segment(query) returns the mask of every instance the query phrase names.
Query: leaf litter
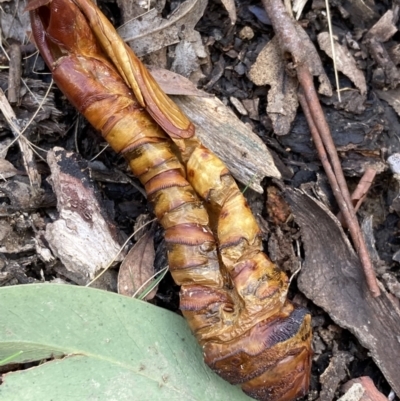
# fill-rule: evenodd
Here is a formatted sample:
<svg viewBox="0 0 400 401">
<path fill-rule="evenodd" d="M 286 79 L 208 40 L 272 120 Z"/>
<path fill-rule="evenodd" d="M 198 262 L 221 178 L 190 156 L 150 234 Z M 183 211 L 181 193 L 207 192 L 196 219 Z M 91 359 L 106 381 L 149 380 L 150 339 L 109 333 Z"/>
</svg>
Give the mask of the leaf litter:
<svg viewBox="0 0 400 401">
<path fill-rule="evenodd" d="M 372 27 L 380 21 L 378 10 L 373 2 L 352 1 L 349 5 L 337 5 L 333 7 L 334 18 L 341 18 L 347 10 L 350 20 L 343 20 L 348 32 L 339 31 L 339 42 L 343 45 L 345 34 L 351 33 L 352 40 L 359 46 L 358 50 L 350 46 L 348 49 L 358 68 L 367 79 L 367 89 L 372 87 L 368 93 L 369 102 L 361 101 L 364 108 L 356 118 L 349 109 L 344 110 L 333 95 L 332 100 L 326 100 L 326 107 L 329 111 L 330 124 L 334 127 L 334 140 L 339 146 L 347 178 L 354 185 L 356 177 L 361 176 L 365 170 L 365 160 L 369 166 L 380 166 L 378 180 L 382 193 L 389 193 L 387 187 L 396 187 L 385 171 L 385 157 L 398 151 L 398 122 L 393 116 L 391 107 L 373 97 L 376 92 L 385 101 L 385 95 L 390 104 L 396 106 L 398 99 L 396 75 L 396 62 L 390 63 L 396 53 L 387 52 L 383 60 L 378 59 L 376 49 L 394 48 L 396 41 L 393 37 L 395 12 L 388 10 L 377 29 Z M 248 100 L 254 105 L 261 101 L 262 107 L 254 114 L 259 120 L 243 115 L 238 116 L 244 123 L 253 128 L 257 127 L 257 134 L 273 148 L 277 165 L 294 186 L 307 185 L 315 189 L 315 193 L 321 190 L 328 199 L 331 195 L 330 191 L 318 186 L 313 177 L 317 172 L 321 175 L 318 164 L 310 148 L 309 136 L 304 136 L 305 131 L 300 112 L 296 115 L 293 121 L 286 123 L 288 135 L 275 138 L 271 127 L 274 127 L 265 114 L 264 90 L 238 82 L 245 77 L 241 71 L 248 72 L 265 39 L 265 26 L 260 26 L 259 18 L 249 10 L 254 10 L 254 4 L 245 2 L 236 6 L 239 26 L 251 27 L 257 34 L 255 42 L 246 43 L 247 48 L 243 52 L 244 44 L 239 42 L 238 37 L 230 32 L 231 18 L 225 17 L 225 25 L 221 24 L 223 12 L 219 11 L 217 5 L 210 3 L 205 15 L 200 21 L 200 31 L 205 40 L 207 57 L 214 62 L 222 54 L 224 65 L 218 78 L 209 88 L 222 99 L 222 104 L 227 104 L 232 97 L 243 103 Z M 393 205 L 392 213 L 375 207 L 373 232 L 377 237 L 377 250 L 386 263 L 385 272 L 390 271 L 395 280 L 389 287 L 395 289 L 398 282 L 397 262 L 391 258 L 398 249 L 393 239 L 395 235 L 395 224 L 398 218 L 393 198 L 389 196 L 383 201 L 386 207 Z M 314 362 L 319 370 L 323 371 L 329 366 L 335 376 L 334 361 L 327 363 L 333 348 L 332 341 L 324 333 L 323 328 L 328 327 L 329 321 L 327 315 L 315 308 L 315 322 L 322 322 L 316 329 L 316 345 L 319 338 L 324 343 L 316 348 Z M 24 273 L 15 275 L 16 270 L 6 270 L 9 278 L 7 284 L 23 282 L 25 273 L 29 271 L 29 266 L 44 267 L 42 263 L 21 259 L 18 271 Z M 315 2 L 305 16 L 316 32 L 325 24 L 323 10 Z M 131 216 L 139 216 L 143 209 L 143 200 L 136 200 L 132 197 L 125 201 L 130 203 Z M 86 155 L 90 155 L 95 148 L 93 140 L 82 137 L 79 147 Z M 336 334 L 334 341 L 344 344 L 348 338 L 357 348 L 357 340 L 349 334 L 338 334 L 338 330 L 332 329 Z M 367 196 L 366 205 L 360 212 L 361 219 L 369 215 L 373 202 L 373 197 Z M 355 377 L 365 371 L 357 367 L 357 363 L 345 364 L 351 376 Z M 117 206 L 119 199 L 124 197 L 122 190 L 115 193 L 109 192 L 108 195 Z M 17 175 L 9 178 L 9 182 L 21 187 L 24 177 Z M 370 32 L 369 36 L 375 40 L 365 50 L 362 40 L 368 37 L 361 30 Z M 171 301 L 171 291 L 166 291 L 155 298 L 158 303 L 161 299 Z M 373 75 L 372 85 L 368 78 L 365 59 L 369 61 Z M 17 169 L 21 168 L 12 151 L 7 157 Z M 11 201 L 13 206 L 25 205 L 27 211 L 29 202 L 22 203 L 22 197 Z M 256 13 L 268 24 L 268 19 L 262 8 L 258 7 Z M 213 62 L 199 59 L 198 64 L 206 70 Z M 121 227 L 129 227 L 130 219 L 117 217 L 122 223 Z M 21 232 L 28 233 L 20 220 L 15 227 Z M 324 400 L 331 400 L 333 395 L 324 392 Z M 135 192 L 126 184 L 121 183 L 125 190 Z M 309 289 L 303 279 L 303 290 L 306 294 Z M 348 86 L 344 72 L 340 79 Z M 338 381 L 334 386 L 338 394 L 340 385 Z M 379 390 L 387 391 L 387 385 L 383 384 Z M 12 210 L 9 206 L 2 205 L 3 210 Z M 392 41 L 382 47 L 386 39 Z M 371 361 L 364 354 L 363 361 Z M 329 70 L 330 60 L 324 66 Z M 381 30 L 386 24 L 387 28 L 382 34 Z M 334 328 L 342 324 L 339 319 Z M 371 192 L 376 197 L 374 185 Z M 205 73 L 206 77 L 212 78 L 211 74 Z M 155 243 L 157 248 L 159 241 L 156 237 Z M 49 213 L 55 215 L 47 205 Z M 296 133 L 296 138 L 291 137 L 292 133 Z M 314 27 L 312 20 L 318 22 Z M 28 189 L 25 196 L 29 199 Z M 233 57 L 227 55 L 230 50 Z M 54 210 L 54 198 L 51 204 Z M 278 106 L 272 111 L 280 110 Z M 32 247 L 25 249 L 31 252 Z M 367 362 L 371 368 L 371 362 Z M 39 137 L 34 139 L 43 140 Z"/>
</svg>

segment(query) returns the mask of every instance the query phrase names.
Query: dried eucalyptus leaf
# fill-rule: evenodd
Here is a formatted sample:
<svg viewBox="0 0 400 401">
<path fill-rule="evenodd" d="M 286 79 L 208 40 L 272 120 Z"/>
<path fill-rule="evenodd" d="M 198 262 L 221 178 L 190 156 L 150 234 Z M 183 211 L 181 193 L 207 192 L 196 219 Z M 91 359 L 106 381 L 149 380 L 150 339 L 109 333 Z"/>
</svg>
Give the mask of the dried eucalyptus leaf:
<svg viewBox="0 0 400 401">
<path fill-rule="evenodd" d="M 183 76 L 171 71 L 165 69 L 148 66 L 148 68 L 155 79 L 165 93 L 169 95 L 186 95 L 193 96 L 208 97 L 213 96 L 206 92 L 199 89 L 188 79 Z"/>
<path fill-rule="evenodd" d="M 279 48 L 277 37 L 275 37 L 263 48 L 250 70 L 249 75 L 250 79 L 257 85 L 261 86 L 266 85 L 272 86 L 268 93 L 267 113 L 271 119 L 274 129 L 275 134 L 280 135 L 284 135 L 288 134 L 291 128 L 291 124 L 295 118 L 298 105 L 297 92 L 298 83 L 296 78 L 289 76 L 286 72 Z"/>
<path fill-rule="evenodd" d="M 350 79 L 359 90 L 361 94 L 366 94 L 367 90 L 366 82 L 364 74 L 357 66 L 356 62 L 352 55 L 346 47 L 341 45 L 334 40 L 334 45 L 336 57 L 336 68 L 340 71 Z M 333 58 L 330 37 L 328 32 L 323 32 L 318 35 L 318 42 L 320 47 L 329 57 Z"/>
<path fill-rule="evenodd" d="M 153 230 L 151 230 L 144 234 L 128 253 L 120 267 L 118 278 L 118 294 L 125 295 L 131 297 L 139 290 L 147 285 L 150 279 L 154 276 L 154 263 L 155 255 L 153 235 Z M 155 295 L 157 289 L 155 288 L 146 296 L 146 300 L 152 299 Z"/>
</svg>

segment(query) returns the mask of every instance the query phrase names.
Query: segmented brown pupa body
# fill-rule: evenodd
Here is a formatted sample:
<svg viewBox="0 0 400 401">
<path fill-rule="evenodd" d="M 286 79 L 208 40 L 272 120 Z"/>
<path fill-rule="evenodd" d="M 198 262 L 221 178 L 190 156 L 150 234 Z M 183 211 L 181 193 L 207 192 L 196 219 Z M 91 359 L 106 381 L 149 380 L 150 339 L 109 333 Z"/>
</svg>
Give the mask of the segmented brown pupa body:
<svg viewBox="0 0 400 401">
<path fill-rule="evenodd" d="M 245 392 L 260 400 L 288 401 L 306 393 L 309 383 L 311 348 L 310 316 L 304 308 L 296 306 L 286 299 L 288 278 L 263 254 L 259 228 L 244 198 L 226 167 L 213 153 L 201 145 L 194 133 L 193 125 L 165 95 L 130 49 L 122 42 L 110 24 L 95 6 L 87 0 L 33 0 L 28 4 L 35 41 L 58 86 L 75 106 L 103 136 L 116 152 L 122 153 L 126 157 L 133 172 L 141 181 L 154 207 L 155 214 L 165 230 L 169 264 L 174 279 L 181 287 L 181 309 L 190 326 L 203 348 L 206 363 L 220 375 L 233 384 L 240 384 Z"/>
</svg>

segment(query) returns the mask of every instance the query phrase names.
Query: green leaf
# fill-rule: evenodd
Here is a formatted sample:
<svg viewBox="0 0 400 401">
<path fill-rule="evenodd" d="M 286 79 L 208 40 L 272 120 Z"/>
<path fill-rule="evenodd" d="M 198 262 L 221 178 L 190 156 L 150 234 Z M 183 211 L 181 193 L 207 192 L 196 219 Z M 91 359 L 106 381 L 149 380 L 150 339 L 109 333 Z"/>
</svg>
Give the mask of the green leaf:
<svg viewBox="0 0 400 401">
<path fill-rule="evenodd" d="M 14 401 L 62 401 L 66 400 L 147 401 L 179 400 L 218 401 L 224 400 L 237 401 L 250 401 L 239 388 L 232 386 L 215 375 L 203 362 L 201 350 L 183 318 L 173 313 L 141 301 L 90 288 L 62 285 L 43 284 L 0 288 L 0 362 L 12 356 L 12 362 L 23 362 L 44 361 L 34 368 L 4 374 L 0 388 L 0 400 Z"/>
</svg>

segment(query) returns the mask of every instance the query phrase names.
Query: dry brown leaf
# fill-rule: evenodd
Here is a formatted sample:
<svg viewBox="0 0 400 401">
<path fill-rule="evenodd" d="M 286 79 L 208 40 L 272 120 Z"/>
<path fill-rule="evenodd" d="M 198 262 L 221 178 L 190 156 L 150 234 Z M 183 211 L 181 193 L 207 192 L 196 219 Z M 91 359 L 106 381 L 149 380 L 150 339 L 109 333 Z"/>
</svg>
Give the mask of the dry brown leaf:
<svg viewBox="0 0 400 401">
<path fill-rule="evenodd" d="M 186 95 L 191 96 L 210 97 L 211 95 L 199 89 L 188 79 L 183 76 L 171 71 L 165 69 L 154 67 L 149 66 L 148 68 L 155 79 L 165 93 L 169 95 Z"/>
<path fill-rule="evenodd" d="M 236 8 L 234 0 L 221 0 L 225 8 L 228 12 L 229 17 L 231 21 L 231 24 L 234 25 L 236 24 L 237 17 Z"/>
<path fill-rule="evenodd" d="M 0 179 L 5 179 L 10 178 L 18 174 L 18 170 L 8 161 L 4 159 L 0 159 Z"/>
<path fill-rule="evenodd" d="M 147 13 L 140 16 L 140 19 L 134 19 L 119 27 L 117 31 L 124 41 L 128 42 L 137 55 L 140 56 L 151 53 L 169 45 L 178 43 L 182 40 L 193 42 L 199 39 L 199 33 L 194 31 L 194 27 L 202 16 L 207 5 L 208 0 L 187 0 L 177 8 L 171 16 L 167 19 L 162 18 L 156 9 L 152 9 Z"/>
<path fill-rule="evenodd" d="M 291 124 L 295 117 L 298 105 L 297 92 L 298 83 L 296 78 L 291 77 L 286 73 L 283 61 L 280 52 L 277 37 L 274 37 L 262 50 L 250 70 L 249 75 L 250 79 L 257 85 L 270 85 L 271 87 L 268 93 L 267 113 L 271 120 L 276 135 L 285 135 L 290 132 Z"/>
<path fill-rule="evenodd" d="M 359 70 L 354 59 L 352 55 L 346 47 L 341 45 L 334 40 L 335 51 L 336 55 L 336 68 L 340 71 L 350 79 L 355 85 L 359 90 L 361 94 L 366 94 L 367 90 L 366 82 L 364 74 L 361 70 Z M 328 56 L 332 58 L 332 49 L 329 34 L 328 32 L 323 32 L 318 35 L 318 42 L 320 47 Z"/>
<path fill-rule="evenodd" d="M 143 289 L 150 283 L 149 280 L 154 274 L 154 264 L 155 254 L 153 236 L 153 231 L 151 230 L 144 234 L 128 253 L 120 267 L 118 278 L 118 293 L 127 296 L 132 297 L 138 290 Z M 145 299 L 148 300 L 152 299 L 156 294 L 157 288 L 155 288 L 147 295 Z"/>
<path fill-rule="evenodd" d="M 278 43 L 279 38 L 273 38 L 264 48 L 259 54 L 255 63 L 252 67 L 249 75 L 251 80 L 257 85 L 272 85 L 268 95 L 268 101 L 267 112 L 273 122 L 274 130 L 277 135 L 284 135 L 289 132 L 291 123 L 294 119 L 298 104 L 297 97 L 297 79 L 292 78 L 286 74 L 285 69 L 286 65 L 283 60 L 283 56 Z M 332 96 L 332 90 L 330 82 L 323 68 L 321 60 L 313 44 L 307 34 L 301 26 L 296 23 L 295 27 L 298 35 L 304 46 L 304 53 L 308 55 L 303 59 L 312 75 L 317 76 L 320 83 L 318 92 L 326 96 Z"/>
</svg>

